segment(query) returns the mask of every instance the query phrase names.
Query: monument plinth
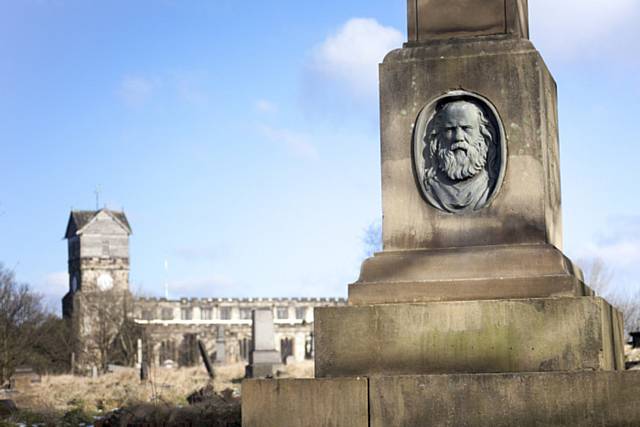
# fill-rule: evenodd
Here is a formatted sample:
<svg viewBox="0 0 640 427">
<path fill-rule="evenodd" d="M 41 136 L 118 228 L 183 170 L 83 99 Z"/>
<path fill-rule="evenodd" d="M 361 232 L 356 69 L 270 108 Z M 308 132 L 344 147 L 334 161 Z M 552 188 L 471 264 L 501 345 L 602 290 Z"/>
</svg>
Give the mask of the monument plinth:
<svg viewBox="0 0 640 427">
<path fill-rule="evenodd" d="M 541 56 L 528 39 L 527 0 L 408 0 L 409 39 L 405 46 L 388 54 L 380 66 L 383 250 L 364 262 L 357 282 L 349 286 L 349 307 L 315 309 L 315 380 L 248 381 L 243 383 L 243 426 L 252 426 L 593 426 L 640 425 L 640 373 L 623 372 L 623 327 L 620 313 L 586 286 L 582 273 L 562 252 L 562 230 L 556 85 Z M 353 392 L 341 400 L 335 398 L 347 388 Z M 618 399 L 633 400 L 623 406 Z"/>
</svg>

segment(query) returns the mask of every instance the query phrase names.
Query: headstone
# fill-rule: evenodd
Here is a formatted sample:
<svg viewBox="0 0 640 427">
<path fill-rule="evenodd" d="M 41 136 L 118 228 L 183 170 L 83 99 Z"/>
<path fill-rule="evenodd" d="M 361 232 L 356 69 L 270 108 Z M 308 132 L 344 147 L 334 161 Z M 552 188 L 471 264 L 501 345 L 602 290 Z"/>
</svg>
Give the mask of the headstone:
<svg viewBox="0 0 640 427">
<path fill-rule="evenodd" d="M 32 368 L 26 367 L 16 368 L 11 378 L 10 383 L 10 388 L 14 390 L 23 391 L 31 388 L 34 383 L 40 382 L 40 375 L 34 372 Z"/>
<path fill-rule="evenodd" d="M 145 363 L 143 362 L 140 367 L 140 381 L 147 381 L 149 378 L 149 371 L 147 363 Z"/>
<path fill-rule="evenodd" d="M 630 335 L 632 339 L 632 348 L 635 349 L 640 349 L 640 331 L 636 331 L 638 332 L 631 332 Z"/>
<path fill-rule="evenodd" d="M 246 375 L 248 378 L 265 377 L 271 377 L 274 373 L 274 367 L 281 363 L 279 352 L 275 348 L 275 340 L 273 314 L 272 309 L 257 309 L 252 311 L 252 346 L 249 357 L 249 364 L 246 368 Z"/>
<path fill-rule="evenodd" d="M 217 327 L 216 346 L 216 352 L 215 363 L 222 364 L 226 363 L 225 335 L 225 329 L 222 325 Z"/>
<path fill-rule="evenodd" d="M 138 338 L 136 343 L 137 345 L 137 356 L 136 363 L 138 368 L 141 368 L 143 364 L 142 345 L 142 339 Z"/>
<path fill-rule="evenodd" d="M 383 250 L 364 262 L 357 282 L 349 286 L 349 306 L 317 308 L 314 313 L 315 381 L 256 380 L 243 383 L 243 426 L 337 425 L 331 414 L 365 411 L 369 417 L 350 425 L 383 427 L 424 425 L 517 426 L 640 425 L 640 372 L 625 372 L 622 314 L 586 286 L 581 271 L 563 254 L 556 85 L 540 54 L 528 39 L 527 0 L 408 0 L 409 42 L 387 55 L 380 67 Z M 346 382 L 368 377 L 366 395 L 335 401 Z M 306 419 L 317 407 L 325 408 L 325 414 Z M 274 390 L 269 398 L 260 400 L 260 390 Z M 282 417 L 283 407 L 295 422 Z"/>
<path fill-rule="evenodd" d="M 198 346 L 200 354 L 208 374 L 209 378 L 214 379 L 215 375 L 204 342 L 202 340 L 198 340 Z"/>
</svg>

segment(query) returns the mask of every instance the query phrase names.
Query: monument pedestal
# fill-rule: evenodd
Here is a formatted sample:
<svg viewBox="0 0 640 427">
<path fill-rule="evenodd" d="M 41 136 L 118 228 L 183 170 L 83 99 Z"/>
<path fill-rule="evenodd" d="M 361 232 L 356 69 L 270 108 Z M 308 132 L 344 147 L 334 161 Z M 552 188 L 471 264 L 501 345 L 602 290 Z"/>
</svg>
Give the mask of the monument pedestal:
<svg viewBox="0 0 640 427">
<path fill-rule="evenodd" d="M 592 296 L 594 292 L 584 284 L 582 272 L 560 250 L 549 244 L 528 245 L 501 245 L 421 250 L 387 251 L 381 252 L 363 262 L 359 279 L 356 283 L 349 285 L 349 304 L 356 305 L 391 303 L 469 300 Z"/>
<path fill-rule="evenodd" d="M 603 299 L 594 297 L 513 300 L 490 300 L 439 302 L 415 304 L 391 304 L 315 309 L 315 336 L 316 340 L 315 377 L 324 377 L 452 373 L 539 372 L 551 371 L 614 370 L 624 369 L 622 316 Z"/>
<path fill-rule="evenodd" d="M 623 372 L 570 372 L 487 374 L 465 374 L 390 376 L 304 380 L 247 380 L 243 382 L 242 424 L 246 427 L 478 427 L 591 427 L 595 426 L 636 427 L 640 424 L 640 406 L 637 399 L 640 394 L 640 371 Z"/>
<path fill-rule="evenodd" d="M 624 372 L 622 316 L 585 286 L 581 270 L 563 255 L 556 85 L 543 60 L 528 38 L 527 0 L 408 0 L 409 43 L 387 55 L 380 67 L 383 251 L 363 263 L 359 280 L 349 287 L 349 307 L 315 309 L 315 380 L 244 381 L 242 411 L 243 427 L 333 426 L 418 427 L 640 426 L 640 372 Z"/>
</svg>

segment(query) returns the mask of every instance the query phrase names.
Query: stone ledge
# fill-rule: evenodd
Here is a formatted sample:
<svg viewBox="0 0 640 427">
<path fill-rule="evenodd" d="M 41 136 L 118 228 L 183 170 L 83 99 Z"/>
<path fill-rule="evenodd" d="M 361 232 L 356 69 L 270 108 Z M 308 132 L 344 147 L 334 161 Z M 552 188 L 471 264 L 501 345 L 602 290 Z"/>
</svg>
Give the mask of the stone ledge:
<svg viewBox="0 0 640 427">
<path fill-rule="evenodd" d="M 242 384 L 242 427 L 368 427 L 368 382 L 366 378 L 341 378 L 339 379 L 298 379 L 276 380 L 245 380 Z"/>
<path fill-rule="evenodd" d="M 593 292 L 575 276 L 565 275 L 552 275 L 548 276 L 480 279 L 439 280 L 407 282 L 368 283 L 358 283 L 349 285 L 349 305 L 363 305 L 397 303 L 414 303 L 448 301 L 511 299 L 593 296 Z"/>
<path fill-rule="evenodd" d="M 463 426 L 484 427 L 594 427 L 636 427 L 640 425 L 640 371 L 621 372 L 571 372 L 495 374 L 459 374 L 412 376 L 385 376 L 366 378 L 258 380 L 245 380 L 242 385 L 242 427 L 459 427 Z"/>
<path fill-rule="evenodd" d="M 333 308 L 319 308 L 315 310 L 316 364 L 316 377 L 349 377 L 354 376 L 457 373 L 537 372 L 623 369 L 621 321 L 616 311 L 603 299 L 595 297 L 439 302 L 416 304 L 390 304 Z"/>
<path fill-rule="evenodd" d="M 546 245 L 503 245 L 450 248 L 429 250 L 383 251 L 364 261 L 358 281 L 349 286 L 349 305 L 388 303 L 496 299 L 537 298 L 568 296 L 593 296 L 593 292 L 584 284 L 582 271 L 556 247 Z"/>
<path fill-rule="evenodd" d="M 640 372 L 628 371 L 623 372 L 539 373 L 455 375 L 380 377 L 370 379 L 370 397 L 371 427 L 393 427 L 426 426 L 451 427 L 467 426 L 480 427 L 538 427 L 598 427 L 640 427 Z"/>
</svg>

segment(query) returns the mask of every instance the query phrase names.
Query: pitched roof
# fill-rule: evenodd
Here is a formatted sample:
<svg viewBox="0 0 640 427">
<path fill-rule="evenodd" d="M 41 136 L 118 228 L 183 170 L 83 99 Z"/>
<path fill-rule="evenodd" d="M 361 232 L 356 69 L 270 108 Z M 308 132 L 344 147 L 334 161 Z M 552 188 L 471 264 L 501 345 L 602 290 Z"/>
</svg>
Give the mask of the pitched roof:
<svg viewBox="0 0 640 427">
<path fill-rule="evenodd" d="M 124 212 L 116 211 L 112 211 L 106 208 L 95 211 L 80 210 L 78 211 L 71 211 L 70 217 L 68 223 L 65 234 L 65 238 L 67 239 L 75 235 L 93 220 L 99 213 L 104 211 L 112 217 L 126 229 L 129 234 L 131 234 L 132 230 Z"/>
</svg>

